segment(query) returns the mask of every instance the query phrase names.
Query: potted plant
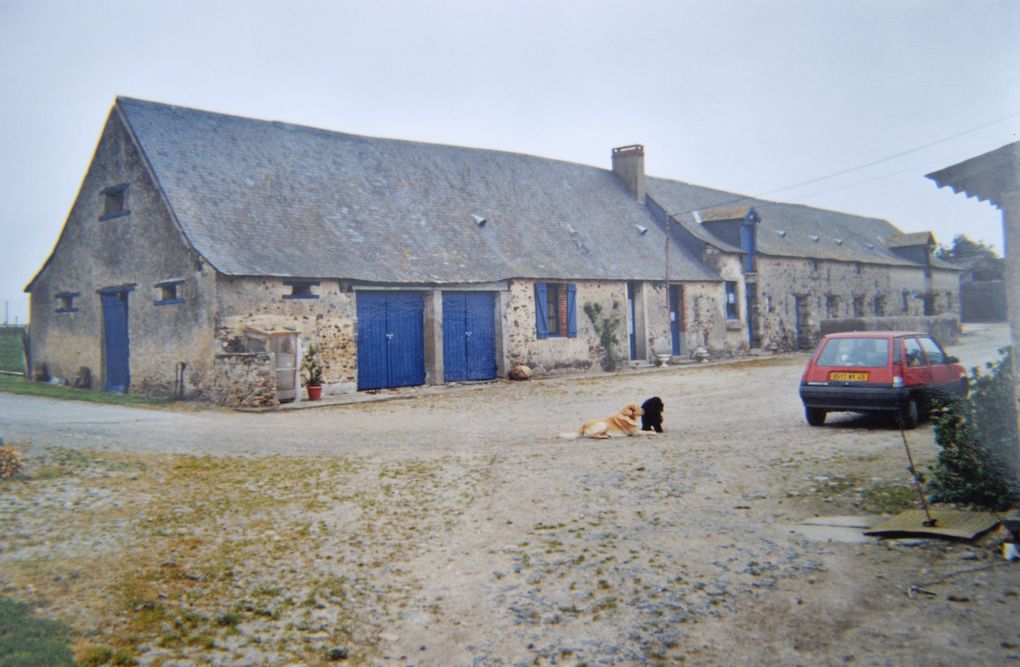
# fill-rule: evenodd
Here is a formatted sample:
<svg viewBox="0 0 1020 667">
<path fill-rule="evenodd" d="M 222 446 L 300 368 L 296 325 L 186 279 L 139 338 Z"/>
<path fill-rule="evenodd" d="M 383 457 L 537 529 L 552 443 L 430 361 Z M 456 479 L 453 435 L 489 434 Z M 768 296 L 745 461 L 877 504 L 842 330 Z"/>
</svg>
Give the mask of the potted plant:
<svg viewBox="0 0 1020 667">
<path fill-rule="evenodd" d="M 316 346 L 313 344 L 308 346 L 304 353 L 301 365 L 301 371 L 303 383 L 307 391 L 308 399 L 313 401 L 321 399 L 323 366 Z"/>
</svg>

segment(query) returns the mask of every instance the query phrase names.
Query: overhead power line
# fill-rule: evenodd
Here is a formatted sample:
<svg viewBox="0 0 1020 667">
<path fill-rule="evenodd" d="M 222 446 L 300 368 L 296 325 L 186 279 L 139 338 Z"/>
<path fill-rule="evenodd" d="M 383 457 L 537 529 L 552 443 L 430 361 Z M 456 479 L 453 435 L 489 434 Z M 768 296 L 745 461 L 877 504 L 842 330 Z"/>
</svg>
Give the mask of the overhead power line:
<svg viewBox="0 0 1020 667">
<path fill-rule="evenodd" d="M 926 149 L 978 131 L 1018 116 L 1020 116 L 1020 112 L 1013 112 L 1007 115 L 983 124 L 931 142 L 891 155 L 859 165 L 790 185 L 753 195 L 739 197 L 715 204 L 710 207 L 702 207 L 681 212 L 669 212 L 671 216 L 681 215 L 704 209 L 730 205 L 749 200 L 762 198 L 782 192 L 833 178 L 857 171 Z M 831 191 L 842 189 L 884 178 L 884 176 L 870 179 L 859 183 L 842 186 Z M 825 192 L 819 192 L 809 196 L 816 196 Z"/>
</svg>

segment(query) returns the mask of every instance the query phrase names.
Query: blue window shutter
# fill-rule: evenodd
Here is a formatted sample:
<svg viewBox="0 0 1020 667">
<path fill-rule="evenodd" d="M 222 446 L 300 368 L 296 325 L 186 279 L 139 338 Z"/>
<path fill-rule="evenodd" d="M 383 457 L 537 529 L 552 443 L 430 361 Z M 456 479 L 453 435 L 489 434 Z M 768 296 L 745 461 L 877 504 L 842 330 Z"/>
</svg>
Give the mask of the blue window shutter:
<svg viewBox="0 0 1020 667">
<path fill-rule="evenodd" d="M 567 309 L 567 333 L 568 337 L 576 337 L 577 333 L 576 300 L 576 285 L 572 283 L 567 283 L 567 299 L 566 303 Z"/>
<path fill-rule="evenodd" d="M 548 337 L 549 333 L 547 329 L 547 289 L 545 283 L 535 283 L 536 328 L 537 338 L 544 339 Z"/>
</svg>

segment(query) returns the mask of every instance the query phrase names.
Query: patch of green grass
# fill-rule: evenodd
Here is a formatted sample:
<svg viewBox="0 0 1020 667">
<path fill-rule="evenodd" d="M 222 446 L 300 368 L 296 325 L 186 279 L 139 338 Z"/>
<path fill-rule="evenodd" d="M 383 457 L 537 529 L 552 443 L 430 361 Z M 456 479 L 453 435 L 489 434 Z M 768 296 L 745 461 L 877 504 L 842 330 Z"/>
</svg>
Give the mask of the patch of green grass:
<svg viewBox="0 0 1020 667">
<path fill-rule="evenodd" d="M 34 618 L 28 613 L 26 605 L 5 597 L 0 597 L 0 667 L 58 667 L 75 665 L 74 657 L 69 640 L 70 629 L 62 623 L 49 620 Z"/>
<path fill-rule="evenodd" d="M 22 328 L 5 330 L 5 334 L 0 336 L 0 370 L 11 372 L 24 372 L 23 363 L 23 355 Z"/>
<path fill-rule="evenodd" d="M 118 394 L 79 389 L 66 386 L 33 381 L 20 377 L 0 376 L 0 392 L 89 402 L 122 405 L 163 405 L 171 403 L 171 399 L 144 396 L 129 394 Z"/>
<path fill-rule="evenodd" d="M 908 485 L 899 483 L 883 483 L 868 487 L 862 493 L 862 509 L 870 513 L 893 514 L 918 506 L 919 498 L 915 489 Z"/>
</svg>

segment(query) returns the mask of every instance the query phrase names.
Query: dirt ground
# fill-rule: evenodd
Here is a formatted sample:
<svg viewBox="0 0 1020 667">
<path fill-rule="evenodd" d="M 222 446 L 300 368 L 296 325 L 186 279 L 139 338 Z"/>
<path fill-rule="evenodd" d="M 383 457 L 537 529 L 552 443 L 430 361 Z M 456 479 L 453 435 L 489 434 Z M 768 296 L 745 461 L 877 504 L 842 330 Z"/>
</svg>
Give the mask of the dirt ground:
<svg viewBox="0 0 1020 667">
<path fill-rule="evenodd" d="M 796 387 L 807 355 L 796 355 L 603 376 L 393 392 L 406 399 L 260 414 L 194 409 L 144 410 L 0 395 L 0 436 L 25 452 L 27 478 L 0 483 L 0 593 L 72 626 L 78 659 L 151 665 L 501 665 L 768 664 L 803 665 L 1001 664 L 1020 660 L 1020 565 L 1000 558 L 1001 530 L 972 543 L 937 540 L 878 540 L 846 527 L 916 504 L 899 431 L 880 421 L 838 414 L 823 429 L 806 426 Z M 554 434 L 654 394 L 665 400 L 666 434 L 640 438 L 563 441 Z M 1004 327 L 976 327 L 949 351 L 978 366 L 1006 339 Z M 907 434 L 922 470 L 937 454 L 930 424 Z"/>
</svg>

